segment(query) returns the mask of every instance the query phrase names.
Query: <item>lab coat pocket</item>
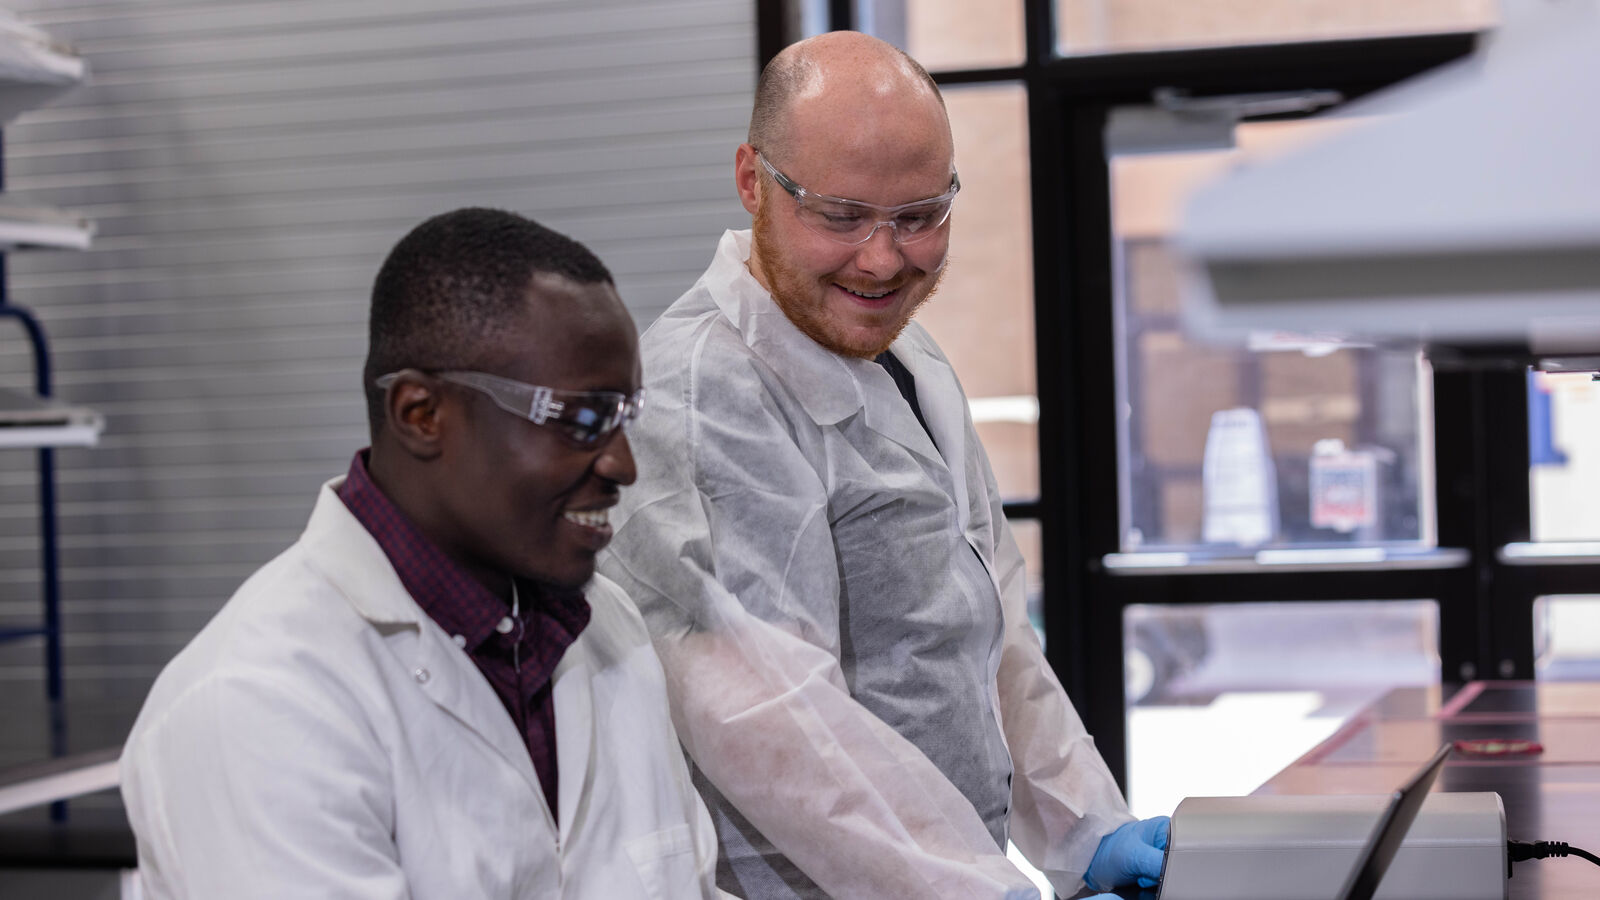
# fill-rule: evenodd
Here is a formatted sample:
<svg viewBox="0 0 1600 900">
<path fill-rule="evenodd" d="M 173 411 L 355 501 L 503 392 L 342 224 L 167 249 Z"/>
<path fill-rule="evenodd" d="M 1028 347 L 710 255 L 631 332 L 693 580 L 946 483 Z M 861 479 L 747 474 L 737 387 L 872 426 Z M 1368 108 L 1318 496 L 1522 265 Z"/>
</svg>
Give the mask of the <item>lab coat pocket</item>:
<svg viewBox="0 0 1600 900">
<path fill-rule="evenodd" d="M 680 824 L 629 840 L 625 844 L 627 852 L 644 887 L 647 900 L 676 900 L 701 896 L 693 836 L 689 824 Z"/>
</svg>

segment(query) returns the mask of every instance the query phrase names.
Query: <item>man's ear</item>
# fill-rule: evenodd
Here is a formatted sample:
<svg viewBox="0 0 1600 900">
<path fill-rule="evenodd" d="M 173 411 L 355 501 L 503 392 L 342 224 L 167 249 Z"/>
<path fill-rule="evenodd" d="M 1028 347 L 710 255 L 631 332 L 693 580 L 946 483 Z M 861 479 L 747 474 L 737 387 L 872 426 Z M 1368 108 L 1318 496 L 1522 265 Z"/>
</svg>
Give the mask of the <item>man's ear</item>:
<svg viewBox="0 0 1600 900">
<path fill-rule="evenodd" d="M 753 217 L 756 213 L 759 205 L 759 185 L 761 169 L 757 152 L 753 146 L 743 142 L 736 151 L 736 164 L 735 169 L 736 187 L 743 206 Z"/>
<path fill-rule="evenodd" d="M 441 405 L 440 381 L 415 370 L 409 369 L 401 371 L 387 389 L 385 400 L 386 427 L 395 442 L 418 460 L 432 460 L 442 453 L 442 431 L 444 426 Z"/>
</svg>

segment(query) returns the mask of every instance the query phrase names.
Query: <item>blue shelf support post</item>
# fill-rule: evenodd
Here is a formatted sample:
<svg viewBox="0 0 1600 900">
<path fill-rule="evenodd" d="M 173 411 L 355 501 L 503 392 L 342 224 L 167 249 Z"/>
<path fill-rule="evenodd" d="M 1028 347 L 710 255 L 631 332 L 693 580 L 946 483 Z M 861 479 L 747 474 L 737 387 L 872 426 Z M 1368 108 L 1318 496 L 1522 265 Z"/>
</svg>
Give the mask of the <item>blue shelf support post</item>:
<svg viewBox="0 0 1600 900">
<path fill-rule="evenodd" d="M 63 756 L 66 751 L 58 539 L 54 448 L 42 447 L 37 450 L 41 543 L 41 559 L 44 620 L 42 631 L 46 645 L 46 689 L 50 716 L 51 752 L 53 756 Z M 23 326 L 33 351 L 36 395 L 47 398 L 52 396 L 51 361 L 43 327 L 30 310 L 10 304 L 4 255 L 0 255 L 0 316 L 14 318 Z M 66 819 L 65 803 L 52 804 L 52 817 L 58 821 Z"/>
</svg>

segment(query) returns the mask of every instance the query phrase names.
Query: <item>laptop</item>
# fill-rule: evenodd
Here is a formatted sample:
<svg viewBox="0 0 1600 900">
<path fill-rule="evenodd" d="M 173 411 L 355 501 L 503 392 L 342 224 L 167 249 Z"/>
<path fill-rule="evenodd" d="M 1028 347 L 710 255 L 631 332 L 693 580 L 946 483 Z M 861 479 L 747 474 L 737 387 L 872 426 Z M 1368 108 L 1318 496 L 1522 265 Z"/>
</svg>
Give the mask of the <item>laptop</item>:
<svg viewBox="0 0 1600 900">
<path fill-rule="evenodd" d="M 1366 841 L 1350 873 L 1335 900 L 1371 900 L 1426 799 L 1453 746 L 1445 742 L 1411 778 L 1395 792 Z"/>
<path fill-rule="evenodd" d="M 1335 900 L 1371 900 L 1417 816 L 1429 791 L 1436 780 L 1452 748 L 1447 742 L 1442 746 L 1395 792 L 1369 833 L 1338 893 L 1332 895 Z M 1158 897 L 1168 897 L 1167 864 L 1171 862 L 1171 849 L 1163 863 L 1163 878 Z M 1140 897 L 1152 896 L 1147 893 L 1139 893 Z"/>
</svg>

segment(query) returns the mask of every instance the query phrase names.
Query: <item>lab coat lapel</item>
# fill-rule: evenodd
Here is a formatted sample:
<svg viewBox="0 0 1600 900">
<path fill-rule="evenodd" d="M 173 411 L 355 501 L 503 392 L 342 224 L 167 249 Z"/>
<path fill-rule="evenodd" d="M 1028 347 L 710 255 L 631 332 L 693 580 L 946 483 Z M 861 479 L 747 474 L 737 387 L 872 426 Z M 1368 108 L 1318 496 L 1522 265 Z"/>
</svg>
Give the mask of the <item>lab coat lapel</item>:
<svg viewBox="0 0 1600 900">
<path fill-rule="evenodd" d="M 594 793 L 588 788 L 595 743 L 596 714 L 590 678 L 582 677 L 590 668 L 590 648 L 581 636 L 568 650 L 552 674 L 556 724 L 557 758 L 560 785 L 558 821 L 563 834 L 572 834 L 588 810 L 586 800 Z"/>
<path fill-rule="evenodd" d="M 913 376 L 921 410 L 950 474 L 960 529 L 965 533 L 970 520 L 966 459 L 967 420 L 968 414 L 966 398 L 949 362 L 928 349 L 931 340 L 917 323 L 911 323 L 890 349 Z"/>
<path fill-rule="evenodd" d="M 503 704 L 467 655 L 429 621 L 417 631 L 386 634 L 386 641 L 399 659 L 412 668 L 414 681 L 432 702 L 486 742 L 518 772 L 533 793 L 546 801 L 527 748 Z M 555 828 L 553 813 L 546 823 Z M 548 802 L 540 804 L 548 812 Z"/>
<path fill-rule="evenodd" d="M 379 545 L 334 493 L 342 478 L 325 484 L 302 540 L 307 549 L 311 565 L 321 572 L 377 632 L 420 690 L 431 701 L 491 746 L 522 776 L 531 790 L 543 800 L 543 792 L 523 741 L 496 694 L 470 660 L 411 598 Z"/>
</svg>

